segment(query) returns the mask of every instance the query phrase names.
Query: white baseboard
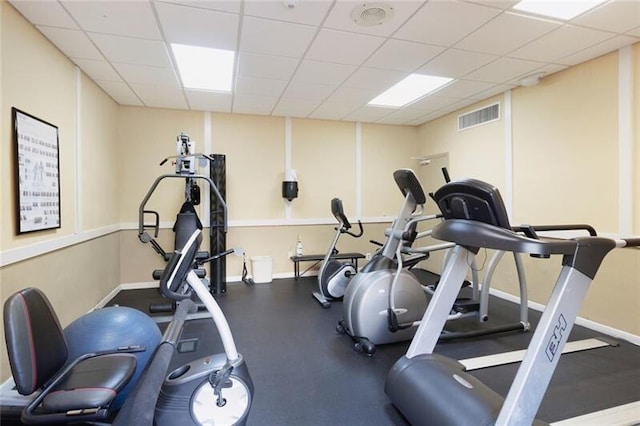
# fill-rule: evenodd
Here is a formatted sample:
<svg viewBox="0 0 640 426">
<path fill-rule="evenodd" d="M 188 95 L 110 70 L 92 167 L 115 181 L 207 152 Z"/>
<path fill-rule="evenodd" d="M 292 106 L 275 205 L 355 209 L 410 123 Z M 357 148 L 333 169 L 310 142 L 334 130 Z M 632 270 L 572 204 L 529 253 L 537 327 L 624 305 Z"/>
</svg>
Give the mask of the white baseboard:
<svg viewBox="0 0 640 426">
<path fill-rule="evenodd" d="M 580 326 L 596 331 L 615 338 L 627 341 L 637 346 L 640 346 L 640 336 L 636 335 L 601 324 L 581 317 L 577 317 L 575 323 Z M 505 300 L 515 303 L 520 303 L 519 297 L 496 289 L 490 289 L 490 294 Z M 529 301 L 528 304 L 529 308 L 533 309 L 540 312 L 544 311 L 545 305 L 535 302 Z"/>
</svg>

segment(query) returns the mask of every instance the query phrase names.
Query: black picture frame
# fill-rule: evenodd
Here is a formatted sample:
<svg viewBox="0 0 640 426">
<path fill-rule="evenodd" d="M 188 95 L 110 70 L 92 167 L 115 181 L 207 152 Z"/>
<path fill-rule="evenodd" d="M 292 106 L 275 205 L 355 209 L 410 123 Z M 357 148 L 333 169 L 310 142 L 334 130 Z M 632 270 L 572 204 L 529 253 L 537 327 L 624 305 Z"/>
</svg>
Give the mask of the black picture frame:
<svg viewBox="0 0 640 426">
<path fill-rule="evenodd" d="M 59 142 L 58 127 L 41 119 L 16 108 L 12 106 L 12 115 L 15 158 L 16 234 L 21 234 L 51 229 L 61 228 L 60 179 Z"/>
</svg>

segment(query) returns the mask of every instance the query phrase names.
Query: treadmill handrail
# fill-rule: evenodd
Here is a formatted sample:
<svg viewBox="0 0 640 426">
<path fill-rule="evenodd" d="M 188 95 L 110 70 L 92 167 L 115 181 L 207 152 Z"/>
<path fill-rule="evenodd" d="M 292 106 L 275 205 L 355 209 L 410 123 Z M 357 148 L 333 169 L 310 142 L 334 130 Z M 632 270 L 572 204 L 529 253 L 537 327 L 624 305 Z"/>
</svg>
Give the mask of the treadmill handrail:
<svg viewBox="0 0 640 426">
<path fill-rule="evenodd" d="M 432 237 L 440 240 L 453 242 L 458 245 L 473 249 L 485 248 L 513 252 L 525 253 L 544 256 L 555 255 L 569 255 L 575 252 L 577 242 L 573 240 L 549 240 L 533 239 L 504 228 L 477 221 L 458 219 L 449 219 L 435 226 L 432 232 Z"/>
</svg>

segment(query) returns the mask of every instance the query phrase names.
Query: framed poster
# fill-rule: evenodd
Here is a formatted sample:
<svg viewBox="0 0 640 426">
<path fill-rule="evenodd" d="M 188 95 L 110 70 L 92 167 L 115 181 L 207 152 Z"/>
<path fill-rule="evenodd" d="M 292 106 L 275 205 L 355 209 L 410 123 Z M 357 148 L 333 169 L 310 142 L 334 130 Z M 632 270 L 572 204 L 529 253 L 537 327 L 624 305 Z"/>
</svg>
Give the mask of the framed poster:
<svg viewBox="0 0 640 426">
<path fill-rule="evenodd" d="M 61 224 L 60 206 L 59 150 L 58 127 L 51 124 L 13 107 L 12 112 L 14 133 L 16 185 L 17 227 L 18 234 L 49 229 L 60 228 Z"/>
</svg>

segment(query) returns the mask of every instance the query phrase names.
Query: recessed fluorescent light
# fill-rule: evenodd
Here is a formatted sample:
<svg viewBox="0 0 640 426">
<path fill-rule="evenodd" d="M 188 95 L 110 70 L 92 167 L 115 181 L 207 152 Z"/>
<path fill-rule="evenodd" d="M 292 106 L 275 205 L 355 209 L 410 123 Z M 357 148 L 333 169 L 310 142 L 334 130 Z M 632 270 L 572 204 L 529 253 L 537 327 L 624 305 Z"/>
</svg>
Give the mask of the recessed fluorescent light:
<svg viewBox="0 0 640 426">
<path fill-rule="evenodd" d="M 569 20 L 608 0 L 560 0 L 556 1 L 544 0 L 523 0 L 513 6 L 513 9 L 564 20 Z"/>
<path fill-rule="evenodd" d="M 400 107 L 405 105 L 436 90 L 446 84 L 453 80 L 451 78 L 417 74 L 412 74 L 407 77 L 369 102 L 368 105 L 395 107 Z"/>
<path fill-rule="evenodd" d="M 227 50 L 209 48 L 177 44 L 171 44 L 184 88 L 217 91 L 226 91 L 228 92 L 232 90 L 233 68 L 235 52 Z"/>
</svg>

